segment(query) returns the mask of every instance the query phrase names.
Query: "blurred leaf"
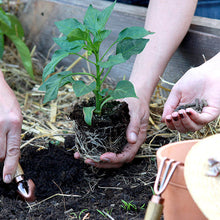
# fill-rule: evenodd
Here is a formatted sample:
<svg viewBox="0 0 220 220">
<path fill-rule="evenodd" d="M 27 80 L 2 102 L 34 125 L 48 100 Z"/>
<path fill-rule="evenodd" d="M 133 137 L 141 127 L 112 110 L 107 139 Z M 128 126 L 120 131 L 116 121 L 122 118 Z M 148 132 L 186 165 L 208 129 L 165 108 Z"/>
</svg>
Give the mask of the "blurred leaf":
<svg viewBox="0 0 220 220">
<path fill-rule="evenodd" d="M 8 36 L 10 35 L 10 36 L 14 35 L 18 37 L 22 40 L 23 40 L 24 35 L 24 31 L 22 26 L 20 22 L 17 18 L 16 16 L 9 14 L 7 14 L 7 15 L 10 20 L 11 25 L 9 26 L 5 24 L 0 22 L 0 28 L 4 34 Z"/>
<path fill-rule="evenodd" d="M 30 75 L 33 80 L 34 78 L 32 63 L 30 52 L 28 48 L 24 42 L 18 37 L 13 35 L 8 35 L 9 39 L 13 42 L 17 49 L 22 61 L 24 67 L 27 71 L 29 75 Z"/>
<path fill-rule="evenodd" d="M 148 39 L 124 39 L 124 40 L 119 42 L 117 45 L 116 50 L 116 54 L 120 54 L 121 53 L 124 59 L 128 60 L 132 55 L 138 54 L 143 51 L 144 47 L 145 49 L 146 43 L 150 40 Z"/>
<path fill-rule="evenodd" d="M 142 38 L 149 34 L 153 34 L 150 32 L 149 32 L 142 27 L 141 27 L 133 26 L 135 27 L 130 27 L 126 28 L 120 32 L 118 37 L 117 41 L 121 41 L 125 39 L 137 39 Z"/>
<path fill-rule="evenodd" d="M 55 22 L 55 24 L 61 33 L 62 33 L 67 36 L 72 30 L 79 28 L 84 31 L 85 29 L 84 25 L 80 23 L 77 19 L 73 18 L 69 18 L 61 21 Z"/>
<path fill-rule="evenodd" d="M 61 47 L 61 49 L 65 50 L 72 53 L 78 53 L 84 46 L 84 42 L 82 41 L 78 41 L 70 42 L 68 41 L 66 36 L 62 36 L 64 37 L 57 38 L 53 38 L 54 42 L 59 46 Z"/>
<path fill-rule="evenodd" d="M 52 100 L 57 98 L 57 96 L 59 88 L 63 86 L 68 83 L 72 83 L 74 81 L 70 75 L 71 73 L 71 71 L 65 71 L 63 72 L 62 72 L 55 74 L 52 76 L 41 85 L 39 89 L 41 91 L 46 91 L 44 98 L 43 104 L 44 103 L 46 103 Z"/>
<path fill-rule="evenodd" d="M 109 56 L 108 60 L 105 62 L 99 62 L 99 65 L 103 68 L 108 68 L 118 64 L 126 62 L 126 61 L 123 57 L 121 53 L 120 54 L 114 55 Z"/>
<path fill-rule="evenodd" d="M 72 84 L 74 92 L 75 92 L 77 98 L 78 97 L 82 96 L 94 90 L 96 86 L 96 82 L 95 81 L 88 85 L 86 84 L 82 81 L 74 81 Z"/>
<path fill-rule="evenodd" d="M 116 2 L 116 1 L 108 7 L 101 11 L 98 10 L 92 7 L 94 6 L 91 5 L 89 6 L 86 12 L 84 19 L 84 23 L 88 30 L 93 33 L 94 36 L 95 34 L 95 33 L 103 29 L 105 26 L 111 14 L 113 9 Z"/>
<path fill-rule="evenodd" d="M 136 96 L 133 84 L 130 81 L 124 80 L 117 82 L 116 88 L 112 91 L 111 95 L 112 99 L 119 99 L 129 97 L 133 97 L 137 98 L 137 96 Z"/>
<path fill-rule="evenodd" d="M 58 63 L 64 58 L 68 56 L 71 53 L 64 50 L 57 50 L 53 55 L 51 61 L 45 66 L 42 77 L 43 81 L 45 81 L 46 77 L 55 71 L 55 68 Z"/>
<path fill-rule="evenodd" d="M 110 30 L 101 30 L 103 31 L 99 31 L 95 34 L 93 42 L 96 43 L 97 42 L 101 42 L 108 37 L 111 32 Z"/>
<path fill-rule="evenodd" d="M 0 7 L 0 23 L 3 23 L 9 27 L 11 27 L 11 23 L 10 19 L 3 9 Z M 0 3 L 2 3 L 1 1 Z"/>
<path fill-rule="evenodd" d="M 84 119 L 87 124 L 91 126 L 92 125 L 92 121 L 93 113 L 95 109 L 95 107 L 93 106 L 91 107 L 84 107 L 83 109 Z"/>
<path fill-rule="evenodd" d="M 72 30 L 68 35 L 67 37 L 68 41 L 76 41 L 80 40 L 87 41 L 89 37 L 89 36 L 88 32 L 84 31 L 83 31 L 79 28 Z"/>
</svg>

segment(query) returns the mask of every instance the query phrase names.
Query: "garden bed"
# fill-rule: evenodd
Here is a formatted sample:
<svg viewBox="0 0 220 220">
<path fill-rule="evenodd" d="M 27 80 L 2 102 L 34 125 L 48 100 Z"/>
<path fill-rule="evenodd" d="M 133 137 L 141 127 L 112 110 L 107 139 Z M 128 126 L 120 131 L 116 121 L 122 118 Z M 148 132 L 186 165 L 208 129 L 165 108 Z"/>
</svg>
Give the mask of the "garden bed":
<svg viewBox="0 0 220 220">
<path fill-rule="evenodd" d="M 9 42 L 5 47 L 4 59 L 0 64 L 0 68 L 3 72 L 8 83 L 13 89 L 21 106 L 23 117 L 21 152 L 21 156 L 20 163 L 24 170 L 26 178 L 31 178 L 36 185 L 36 189 L 35 193 L 37 200 L 33 203 L 29 203 L 21 200 L 16 191 L 16 187 L 15 183 L 5 185 L 2 180 L 2 171 L 0 175 L 0 219 L 16 219 L 20 220 L 27 219 L 90 219 L 94 220 L 105 219 L 126 219 L 130 220 L 134 219 L 138 220 L 144 218 L 145 210 L 148 202 L 152 195 L 152 189 L 157 171 L 155 154 L 157 149 L 163 145 L 172 142 L 190 139 L 199 139 L 220 132 L 220 125 L 218 120 L 211 123 L 198 132 L 183 134 L 173 131 L 168 130 L 165 125 L 160 122 L 160 119 L 166 99 L 161 95 L 164 91 L 168 92 L 170 91 L 159 84 L 151 100 L 150 109 L 150 120 L 148 130 L 146 143 L 143 144 L 132 163 L 126 164 L 119 169 L 113 169 L 105 170 L 93 168 L 85 164 L 79 160 L 75 160 L 73 156 L 75 150 L 74 141 L 74 125 L 73 121 L 69 119 L 69 115 L 72 110 L 72 106 L 80 100 L 76 98 L 70 86 L 66 86 L 59 91 L 57 100 L 45 105 L 43 103 L 44 92 L 37 91 L 41 82 L 41 74 L 47 60 L 41 56 L 37 49 L 32 51 L 33 55 L 32 60 L 34 65 L 35 75 L 35 80 L 31 80 L 23 68 L 19 58 L 15 49 Z M 73 68 L 81 68 L 79 58 Z M 113 79 L 107 79 L 112 86 L 115 84 Z"/>
<path fill-rule="evenodd" d="M 92 168 L 86 165 L 81 161 L 75 160 L 73 156 L 74 150 L 74 140 L 73 123 L 68 117 L 74 103 L 79 101 L 67 85 L 60 93 L 57 101 L 47 105 L 42 105 L 43 93 L 37 90 L 40 83 L 40 72 L 35 72 L 36 80 L 31 82 L 17 57 L 13 57 L 16 53 L 13 48 L 9 44 L 6 48 L 6 56 L 0 67 L 3 71 L 8 82 L 13 88 L 21 106 L 24 119 L 22 129 L 21 157 L 20 161 L 27 178 L 31 178 L 36 184 L 36 194 L 37 200 L 33 203 L 28 203 L 21 200 L 16 191 L 16 187 L 15 183 L 7 185 L 3 183 L 1 173 L 0 182 L 0 219 L 106 219 L 143 219 L 147 203 L 152 195 L 152 188 L 157 170 L 156 165 L 155 153 L 158 148 L 167 143 L 181 140 L 201 138 L 219 131 L 219 122 L 212 122 L 199 132 L 185 134 L 181 134 L 175 131 L 169 131 L 164 124 L 161 124 L 160 118 L 165 100 L 160 94 L 161 86 L 158 84 L 157 91 L 151 100 L 151 113 L 147 141 L 142 146 L 133 162 L 124 166 L 120 169 L 102 170 Z M 33 56 L 33 62 L 36 70 L 41 70 L 39 61 Z M 123 201 L 133 206 L 127 210 L 123 205 Z"/>
</svg>

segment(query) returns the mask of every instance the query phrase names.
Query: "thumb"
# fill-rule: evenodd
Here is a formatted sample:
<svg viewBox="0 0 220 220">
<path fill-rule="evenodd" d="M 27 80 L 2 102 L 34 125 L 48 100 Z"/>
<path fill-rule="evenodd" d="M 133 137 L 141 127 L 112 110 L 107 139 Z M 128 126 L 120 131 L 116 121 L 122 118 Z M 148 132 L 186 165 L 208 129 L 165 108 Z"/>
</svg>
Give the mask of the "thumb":
<svg viewBox="0 0 220 220">
<path fill-rule="evenodd" d="M 131 115 L 130 118 L 130 122 L 127 128 L 126 135 L 128 143 L 133 144 L 135 144 L 137 141 L 138 136 L 140 128 L 140 119 Z"/>
</svg>

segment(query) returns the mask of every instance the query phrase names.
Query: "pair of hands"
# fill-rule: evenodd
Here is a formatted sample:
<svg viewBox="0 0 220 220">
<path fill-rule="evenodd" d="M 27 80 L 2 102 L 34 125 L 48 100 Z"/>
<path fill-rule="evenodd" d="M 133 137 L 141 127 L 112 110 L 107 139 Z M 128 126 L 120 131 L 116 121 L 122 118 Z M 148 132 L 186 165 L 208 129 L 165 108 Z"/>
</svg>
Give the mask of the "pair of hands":
<svg viewBox="0 0 220 220">
<path fill-rule="evenodd" d="M 164 109 L 162 117 L 162 122 L 165 122 L 168 127 L 173 130 L 175 129 L 181 132 L 195 131 L 201 129 L 204 125 L 217 118 L 220 113 L 220 89 L 219 85 L 220 81 L 220 53 L 199 67 L 191 69 L 187 72 L 184 75 L 174 86 L 164 106 Z M 146 90 L 139 94 L 139 99 L 128 98 L 126 101 L 128 103 L 130 115 L 130 123 L 127 130 L 127 140 L 128 142 L 121 154 L 107 153 L 103 154 L 100 158 L 102 162 L 96 163 L 90 159 L 86 159 L 85 163 L 101 168 L 117 168 L 128 162 L 132 161 L 139 148 L 146 138 L 149 113 L 149 103 L 145 101 L 146 99 Z M 202 113 L 198 113 L 191 108 L 184 110 L 179 110 L 178 112 L 174 112 L 177 106 L 194 102 L 196 98 L 207 100 L 208 106 L 203 108 Z M 75 158 L 79 160 L 80 156 L 79 153 L 75 153 Z"/>
</svg>

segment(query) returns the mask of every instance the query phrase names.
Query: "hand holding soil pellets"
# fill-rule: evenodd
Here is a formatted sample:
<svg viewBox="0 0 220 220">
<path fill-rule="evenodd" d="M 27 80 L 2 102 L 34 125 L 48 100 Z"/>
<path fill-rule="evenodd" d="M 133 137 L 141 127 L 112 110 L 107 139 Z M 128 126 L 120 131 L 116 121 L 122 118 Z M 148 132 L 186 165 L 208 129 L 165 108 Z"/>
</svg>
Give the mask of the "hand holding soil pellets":
<svg viewBox="0 0 220 220">
<path fill-rule="evenodd" d="M 217 118 L 220 114 L 220 86 L 219 88 L 220 80 L 220 53 L 202 65 L 198 67 L 190 69 L 175 85 L 172 90 L 170 94 L 164 107 L 164 111 L 163 113 L 162 120 L 166 122 L 167 126 L 171 129 L 175 129 L 181 132 L 195 131 L 200 129 L 206 124 Z"/>
<path fill-rule="evenodd" d="M 20 138 L 22 121 L 22 117 L 20 107 L 15 96 L 13 92 L 8 85 L 5 80 L 2 72 L 0 70 L 0 86 L 1 90 L 0 95 L 0 161 L 3 162 L 4 160 L 3 177 L 5 183 L 9 183 L 12 181 L 15 171 L 17 167 L 20 154 Z"/>
</svg>

